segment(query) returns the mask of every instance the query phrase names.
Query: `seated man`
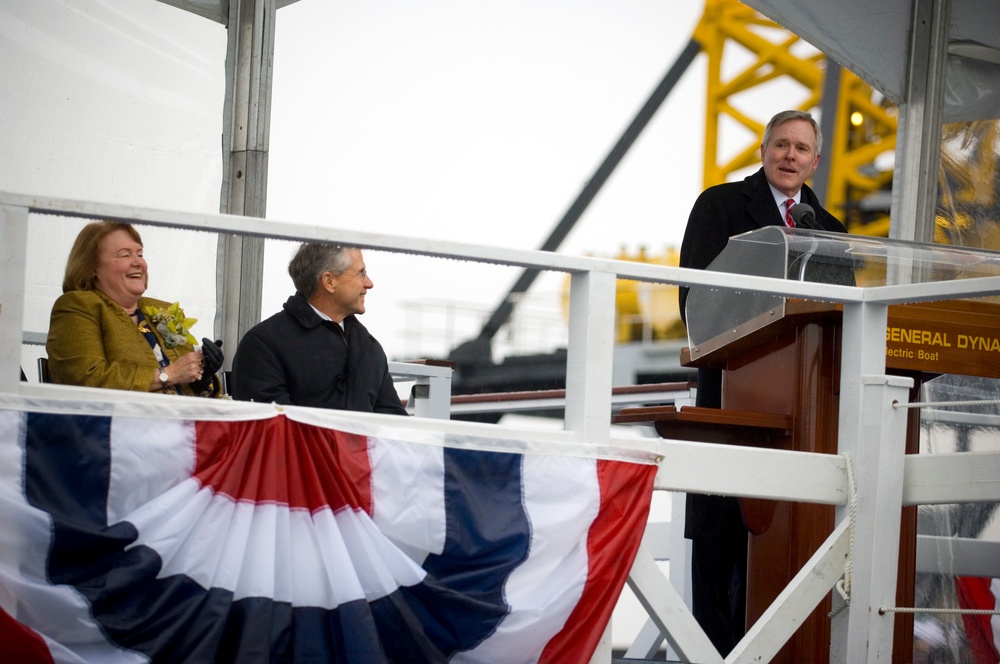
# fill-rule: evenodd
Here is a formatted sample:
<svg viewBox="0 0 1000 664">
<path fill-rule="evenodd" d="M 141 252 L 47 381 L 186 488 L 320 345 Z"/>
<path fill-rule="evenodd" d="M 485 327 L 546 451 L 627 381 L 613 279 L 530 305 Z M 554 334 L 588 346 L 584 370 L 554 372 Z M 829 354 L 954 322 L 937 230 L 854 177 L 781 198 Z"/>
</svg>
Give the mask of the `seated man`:
<svg viewBox="0 0 1000 664">
<path fill-rule="evenodd" d="M 325 244 L 303 243 L 289 264 L 289 272 L 296 290 L 283 306 L 283 310 L 258 324 L 248 331 L 239 344 L 233 360 L 233 397 L 239 400 L 407 415 L 394 387 L 383 348 L 355 316 L 365 313 L 365 294 L 374 285 L 367 275 L 361 251 L 356 248 Z"/>
</svg>

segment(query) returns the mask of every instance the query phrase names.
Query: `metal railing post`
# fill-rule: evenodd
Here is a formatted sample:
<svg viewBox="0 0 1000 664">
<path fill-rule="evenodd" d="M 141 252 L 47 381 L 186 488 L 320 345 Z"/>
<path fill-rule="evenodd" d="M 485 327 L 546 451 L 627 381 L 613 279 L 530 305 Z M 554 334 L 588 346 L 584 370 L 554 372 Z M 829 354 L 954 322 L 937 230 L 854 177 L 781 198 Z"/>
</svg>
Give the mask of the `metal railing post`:
<svg viewBox="0 0 1000 664">
<path fill-rule="evenodd" d="M 28 210 L 22 207 L 0 206 L 0 275 L 0 356 L 0 391 L 7 392 L 16 391 L 20 376 L 21 341 L 24 318 L 25 279 L 28 227 Z"/>
<path fill-rule="evenodd" d="M 601 272 L 573 273 L 571 281 L 569 325 L 569 344 L 567 356 L 565 426 L 566 430 L 578 433 L 588 442 L 606 443 L 610 435 L 610 419 L 614 334 L 614 304 L 616 281 L 614 274 Z"/>
</svg>

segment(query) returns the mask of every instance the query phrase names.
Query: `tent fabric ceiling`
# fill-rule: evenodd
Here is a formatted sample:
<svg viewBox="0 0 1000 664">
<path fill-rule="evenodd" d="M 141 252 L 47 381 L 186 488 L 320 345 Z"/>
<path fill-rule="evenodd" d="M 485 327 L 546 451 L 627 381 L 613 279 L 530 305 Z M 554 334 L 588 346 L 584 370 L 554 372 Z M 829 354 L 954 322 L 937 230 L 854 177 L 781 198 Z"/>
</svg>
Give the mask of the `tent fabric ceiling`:
<svg viewBox="0 0 1000 664">
<path fill-rule="evenodd" d="M 905 102 L 910 25 L 913 0 L 742 0 L 747 4 L 813 45 L 842 66 L 858 75 L 898 106 Z M 1000 118 L 1000 0 L 951 0 L 949 42 L 942 119 L 947 122 Z M 224 24 L 228 21 L 229 0 L 158 0 Z M 275 0 L 279 9 L 298 0 Z"/>
<path fill-rule="evenodd" d="M 898 106 L 905 102 L 910 25 L 913 0 L 748 0 L 743 1 L 750 6 L 819 49 L 843 67 L 852 71 Z M 999 118 L 1000 112 L 1000 0 L 952 0 L 949 24 L 949 55 L 947 59 L 942 121 L 949 122 Z"/>
</svg>

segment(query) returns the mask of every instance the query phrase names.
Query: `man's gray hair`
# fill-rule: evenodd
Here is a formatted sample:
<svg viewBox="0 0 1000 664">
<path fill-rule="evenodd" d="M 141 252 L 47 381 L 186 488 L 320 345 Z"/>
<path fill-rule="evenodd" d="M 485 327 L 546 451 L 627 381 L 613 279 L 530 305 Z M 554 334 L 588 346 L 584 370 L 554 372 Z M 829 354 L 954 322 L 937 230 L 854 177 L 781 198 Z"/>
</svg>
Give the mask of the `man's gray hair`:
<svg viewBox="0 0 1000 664">
<path fill-rule="evenodd" d="M 821 130 L 819 125 L 809 112 L 798 110 L 785 110 L 773 116 L 766 126 L 764 133 L 762 144 L 766 149 L 770 141 L 772 130 L 785 122 L 792 120 L 804 120 L 809 122 L 812 126 L 814 130 L 816 138 L 816 154 L 821 156 L 822 152 L 823 139 Z"/>
<path fill-rule="evenodd" d="M 319 286 L 321 277 L 326 271 L 338 275 L 349 269 L 353 261 L 349 253 L 356 247 L 317 243 L 302 243 L 289 263 L 288 270 L 296 290 L 307 298 L 313 295 Z"/>
</svg>

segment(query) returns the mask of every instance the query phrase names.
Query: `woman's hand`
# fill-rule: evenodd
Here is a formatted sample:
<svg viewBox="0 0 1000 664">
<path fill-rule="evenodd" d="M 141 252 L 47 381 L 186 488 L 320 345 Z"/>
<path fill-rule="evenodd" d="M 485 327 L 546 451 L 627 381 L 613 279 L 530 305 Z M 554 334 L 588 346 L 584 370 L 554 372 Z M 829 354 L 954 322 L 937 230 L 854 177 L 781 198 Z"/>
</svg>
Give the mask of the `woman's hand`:
<svg viewBox="0 0 1000 664">
<path fill-rule="evenodd" d="M 165 368 L 169 378 L 168 385 L 186 385 L 201 379 L 203 374 L 203 357 L 201 351 L 193 351 L 183 355 Z"/>
</svg>

